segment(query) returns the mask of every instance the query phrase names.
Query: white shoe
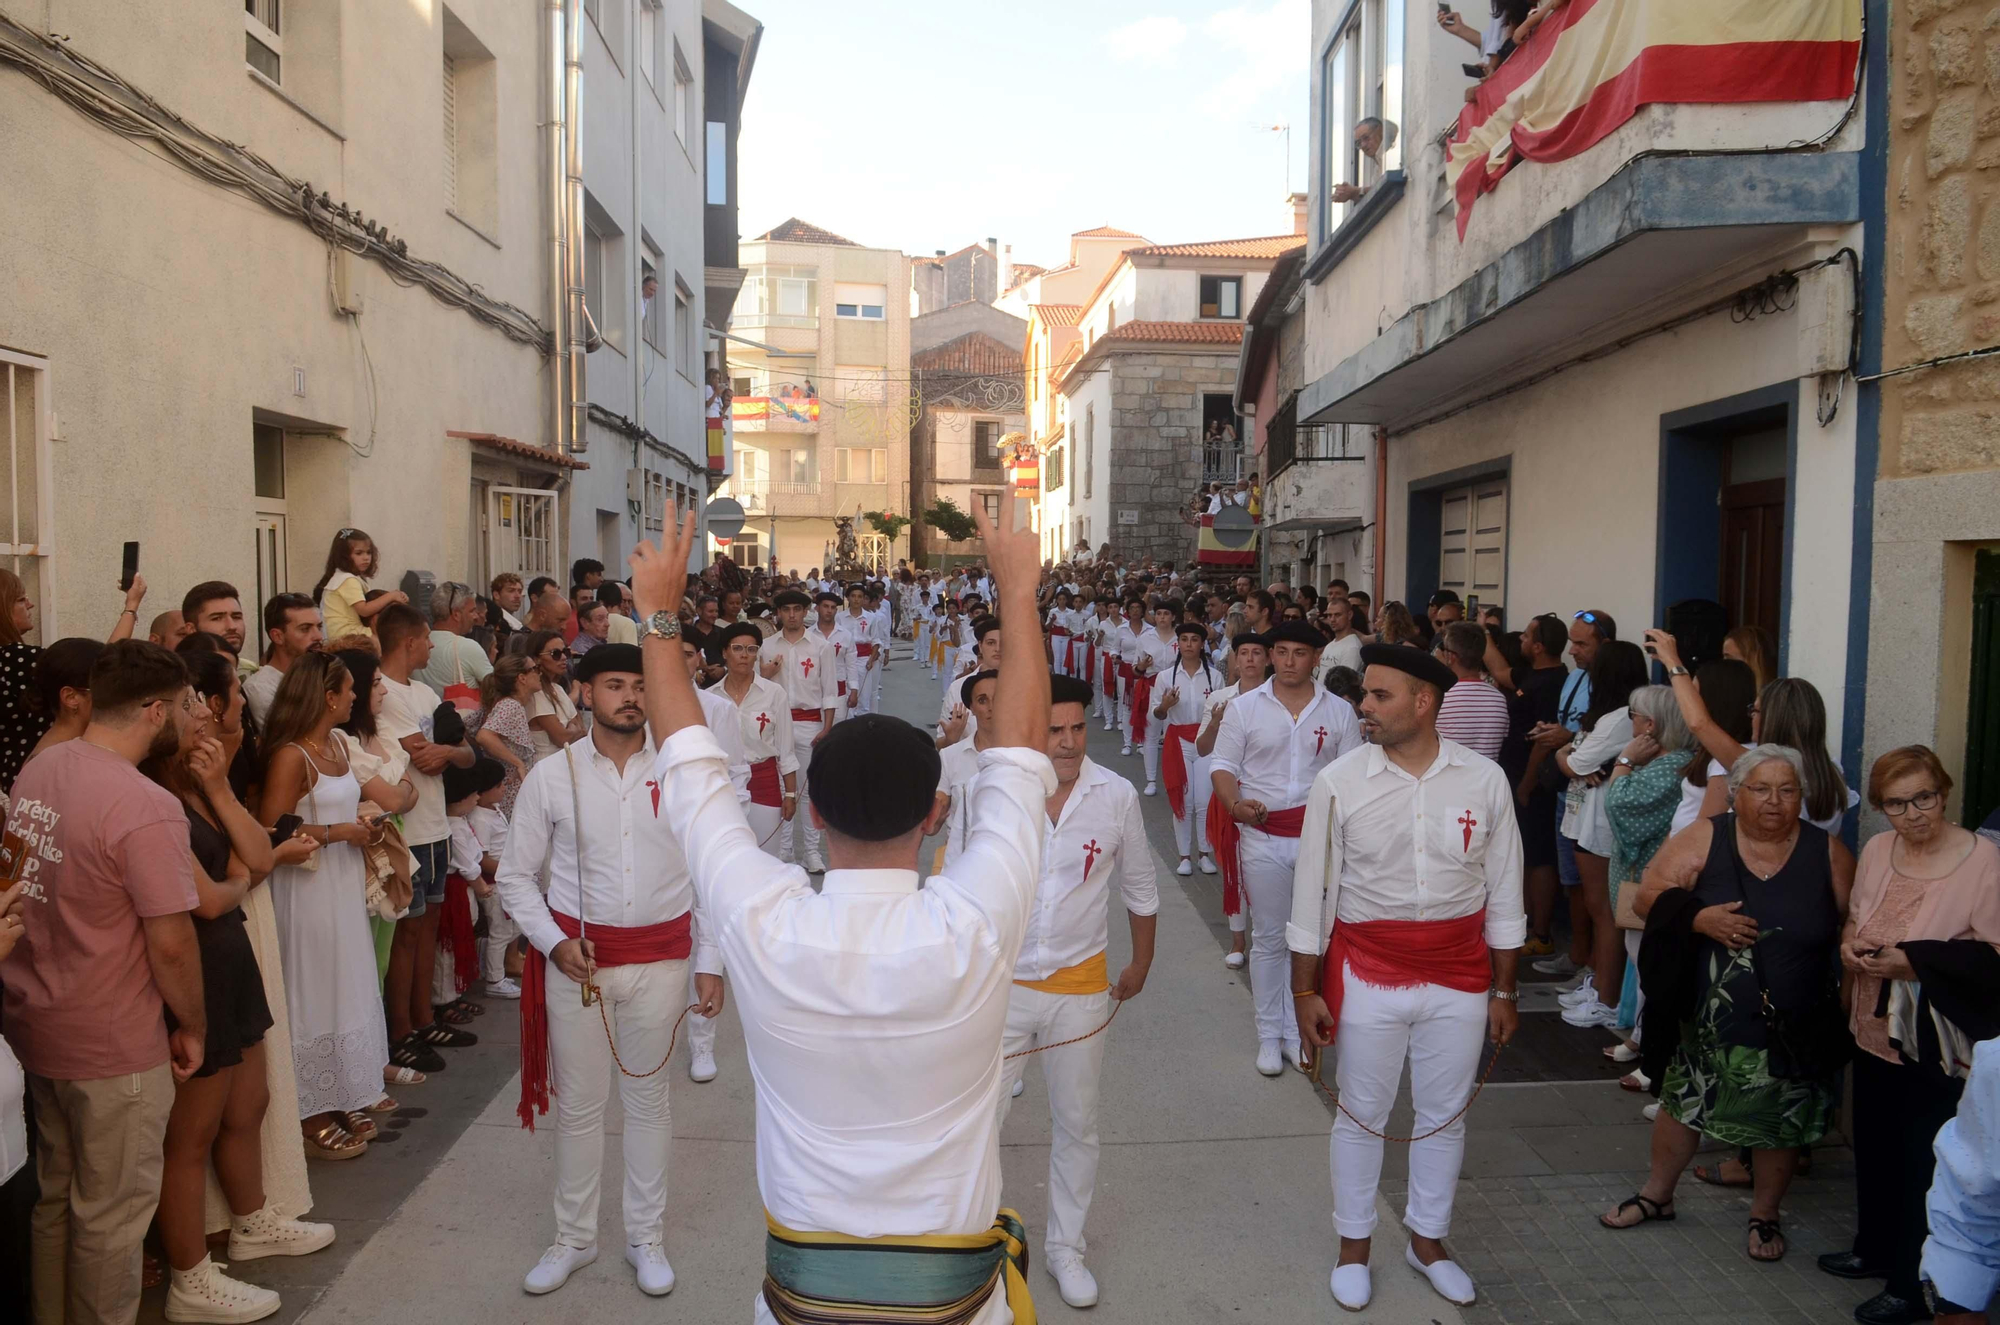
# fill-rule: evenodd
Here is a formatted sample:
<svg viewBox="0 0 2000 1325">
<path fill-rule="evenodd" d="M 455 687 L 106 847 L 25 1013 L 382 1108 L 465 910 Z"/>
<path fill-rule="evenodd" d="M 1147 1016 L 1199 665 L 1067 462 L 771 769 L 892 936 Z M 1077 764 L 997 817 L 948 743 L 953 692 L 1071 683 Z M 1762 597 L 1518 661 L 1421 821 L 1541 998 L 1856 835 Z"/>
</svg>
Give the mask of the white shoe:
<svg viewBox="0 0 2000 1325">
<path fill-rule="evenodd" d="M 1181 857 L 1175 871 L 1178 876 L 1187 877 L 1194 873 L 1191 861 L 1186 857 Z"/>
<path fill-rule="evenodd" d="M 1143 792 L 1144 796 L 1152 797 L 1157 795 L 1157 784 L 1152 781 L 1148 781 L 1145 785 Z"/>
<path fill-rule="evenodd" d="M 1566 1024 L 1582 1028 L 1600 1027 L 1605 1028 L 1615 1027 L 1617 1020 L 1617 1008 L 1595 1001 L 1566 1009 L 1562 1014 L 1562 1019 Z"/>
<path fill-rule="evenodd" d="M 593 1263 L 598 1255 L 596 1246 L 577 1248 L 558 1243 L 548 1249 L 534 1268 L 530 1270 L 524 1280 L 524 1291 L 537 1295 L 548 1293 L 560 1288 L 575 1271 Z"/>
<path fill-rule="evenodd" d="M 1640 1051 L 1621 1039 L 1617 1044 L 1607 1047 L 1604 1051 L 1606 1057 L 1614 1063 L 1625 1064 L 1639 1060 L 1641 1056 Z"/>
<path fill-rule="evenodd" d="M 293 1256 L 311 1254 L 335 1241 L 336 1231 L 332 1224 L 304 1222 L 282 1216 L 267 1206 L 249 1215 L 232 1220 L 227 1254 L 231 1263 L 273 1256 Z"/>
<path fill-rule="evenodd" d="M 1592 1002 L 1599 1001 L 1598 993 L 1590 976 L 1587 972 L 1582 980 L 1575 988 L 1558 995 L 1557 1001 L 1562 1008 L 1572 1008 Z"/>
<path fill-rule="evenodd" d="M 1010 1098 L 1017 1098 L 1021 1097 L 1025 1089 L 1025 1079 L 1024 1077 L 1015 1081 L 1011 1091 Z"/>
<path fill-rule="evenodd" d="M 714 1080 L 718 1071 L 713 1051 L 701 1050 L 691 1050 L 689 1076 L 693 1082 L 704 1083 Z"/>
<path fill-rule="evenodd" d="M 1121 751 L 1121 755 L 1130 756 L 1133 752 L 1133 748 L 1129 742 L 1122 745 Z"/>
<path fill-rule="evenodd" d="M 201 1322 L 224 1323 L 257 1321 L 273 1314 L 282 1306 L 277 1292 L 235 1279 L 223 1273 L 223 1268 L 205 1256 L 189 1271 L 171 1270 L 171 1282 L 164 1309 L 165 1319 L 171 1322 Z"/>
<path fill-rule="evenodd" d="M 1576 974 L 1580 968 L 1566 953 L 1561 953 L 1535 961 L 1531 964 L 1531 968 L 1538 973 L 1559 978 L 1567 978 Z"/>
<path fill-rule="evenodd" d="M 669 1294 L 675 1285 L 675 1275 L 661 1245 L 656 1242 L 638 1245 L 627 1245 L 624 1258 L 635 1269 L 638 1286 L 648 1295 L 657 1297 Z"/>
<path fill-rule="evenodd" d="M 1200 858 L 1199 867 L 1204 874 L 1213 875 L 1219 872 L 1217 865 L 1208 854 L 1204 853 Z"/>
<path fill-rule="evenodd" d="M 1225 955 L 1225 965 L 1231 969 L 1243 969 L 1247 963 L 1247 953 L 1239 951 L 1231 951 Z"/>
<path fill-rule="evenodd" d="M 1073 1251 L 1044 1251 L 1044 1264 L 1049 1274 L 1056 1280 L 1062 1300 L 1071 1308 L 1087 1308 L 1097 1304 L 1099 1292 L 1095 1278 L 1083 1263 L 1081 1257 Z"/>
<path fill-rule="evenodd" d="M 1284 1071 L 1284 1060 L 1281 1042 L 1276 1040 L 1266 1040 L 1261 1043 L 1256 1062 L 1257 1070 L 1266 1077 L 1277 1077 Z"/>
<path fill-rule="evenodd" d="M 1337 1304 L 1346 1311 L 1358 1312 L 1366 1308 L 1372 1299 L 1372 1283 L 1369 1267 L 1365 1264 L 1336 1265 L 1332 1272 L 1330 1286 Z"/>
<path fill-rule="evenodd" d="M 509 976 L 487 984 L 485 990 L 486 996 L 502 999 L 518 999 L 522 996 L 519 982 Z"/>
<path fill-rule="evenodd" d="M 1405 1250 L 1406 1262 L 1426 1278 L 1437 1293 L 1448 1301 L 1460 1306 L 1471 1305 L 1476 1299 L 1475 1287 L 1467 1274 L 1451 1260 L 1443 1258 L 1426 1265 L 1419 1260 L 1413 1247 L 1406 1244 Z"/>
<path fill-rule="evenodd" d="M 1642 1107 L 1642 1116 L 1646 1121 L 1651 1122 L 1657 1118 L 1660 1110 L 1660 1104 L 1657 1100 Z"/>
<path fill-rule="evenodd" d="M 808 873 L 825 873 L 826 865 L 823 859 L 816 855 L 807 855 L 803 866 Z"/>
</svg>

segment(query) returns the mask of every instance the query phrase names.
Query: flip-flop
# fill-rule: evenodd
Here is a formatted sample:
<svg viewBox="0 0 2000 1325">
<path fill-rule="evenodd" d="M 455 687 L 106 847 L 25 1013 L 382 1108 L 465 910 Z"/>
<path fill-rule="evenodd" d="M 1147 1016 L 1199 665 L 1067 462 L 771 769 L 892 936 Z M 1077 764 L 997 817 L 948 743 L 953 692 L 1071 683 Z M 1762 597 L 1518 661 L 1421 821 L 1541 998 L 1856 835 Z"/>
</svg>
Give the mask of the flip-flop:
<svg viewBox="0 0 2000 1325">
<path fill-rule="evenodd" d="M 1636 1192 L 1632 1197 L 1620 1203 L 1613 1214 L 1621 1214 L 1626 1208 L 1636 1208 L 1643 1218 L 1631 1224 L 1619 1224 L 1610 1222 L 1611 1216 L 1600 1215 L 1599 1219 L 1602 1226 L 1613 1231 L 1622 1231 L 1637 1227 L 1647 1222 L 1673 1222 L 1677 1217 L 1677 1213 L 1671 1209 L 1672 1202 L 1658 1203 Z"/>
<path fill-rule="evenodd" d="M 1788 1248 L 1788 1243 L 1783 1235 L 1780 1222 L 1776 1220 L 1766 1220 L 1753 1217 L 1748 1220 L 1748 1229 L 1758 1248 L 1767 1248 L 1776 1242 L 1778 1248 L 1777 1254 L 1772 1256 L 1757 1256 L 1746 1247 L 1746 1255 L 1754 1262 L 1761 1264 L 1774 1264 L 1782 1260 Z"/>
<path fill-rule="evenodd" d="M 1721 1175 L 1721 1164 L 1712 1167 L 1697 1164 L 1692 1170 L 1694 1176 L 1702 1183 L 1717 1187 L 1739 1189 L 1753 1187 L 1753 1179 L 1748 1177 L 1740 1181 L 1726 1180 Z"/>
</svg>

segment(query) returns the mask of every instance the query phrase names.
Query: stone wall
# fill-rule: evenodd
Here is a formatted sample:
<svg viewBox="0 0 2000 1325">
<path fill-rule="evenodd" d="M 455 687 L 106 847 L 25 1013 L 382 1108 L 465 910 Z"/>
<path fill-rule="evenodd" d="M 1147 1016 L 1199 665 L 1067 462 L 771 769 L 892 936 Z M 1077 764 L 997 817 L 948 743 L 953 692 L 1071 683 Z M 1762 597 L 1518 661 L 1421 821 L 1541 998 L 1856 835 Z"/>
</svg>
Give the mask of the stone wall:
<svg viewBox="0 0 2000 1325">
<path fill-rule="evenodd" d="M 1194 556 L 1197 533 L 1181 517 L 1202 479 L 1202 395 L 1233 392 L 1237 365 L 1236 353 L 1188 353 L 1158 350 L 1115 354 L 1107 360 L 1113 380 L 1109 446 L 1098 474 L 1109 484 L 1110 522 L 1098 542 L 1109 541 L 1115 555 L 1131 559 L 1148 555 L 1182 564 Z M 1137 524 L 1121 523 L 1121 512 L 1137 511 Z"/>
<path fill-rule="evenodd" d="M 1887 201 L 1887 302 L 1884 321 L 1883 366 L 1889 369 L 2000 342 L 2000 4 L 1990 0 L 1902 0 L 1892 5 L 1889 197 Z M 1881 476 L 1889 478 L 2000 468 L 2000 357 L 1931 370 L 1884 383 Z"/>
</svg>

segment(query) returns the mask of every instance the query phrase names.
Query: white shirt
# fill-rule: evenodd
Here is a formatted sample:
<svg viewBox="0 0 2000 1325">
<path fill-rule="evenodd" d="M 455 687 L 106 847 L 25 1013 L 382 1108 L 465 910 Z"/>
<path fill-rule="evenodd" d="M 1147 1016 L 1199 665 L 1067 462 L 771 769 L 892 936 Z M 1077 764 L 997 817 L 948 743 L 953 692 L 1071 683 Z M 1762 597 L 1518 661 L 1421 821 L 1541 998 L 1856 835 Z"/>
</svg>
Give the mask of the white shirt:
<svg viewBox="0 0 2000 1325">
<path fill-rule="evenodd" d="M 1314 674 L 1315 682 L 1323 686 L 1328 672 L 1334 667 L 1345 666 L 1359 673 L 1363 671 L 1361 656 L 1362 643 L 1358 633 L 1351 633 L 1344 637 L 1331 640 L 1323 649 Z"/>
<path fill-rule="evenodd" d="M 718 686 L 696 691 L 708 726 L 724 752 L 728 775 L 741 803 L 749 803 L 748 777 L 749 761 L 743 745 L 739 711 Z"/>
<path fill-rule="evenodd" d="M 1111 646 L 1118 655 L 1121 663 L 1129 665 L 1136 663 L 1140 651 L 1142 634 L 1151 631 L 1151 627 L 1142 623 L 1137 632 L 1127 623 L 1121 620 L 1110 636 Z"/>
<path fill-rule="evenodd" d="M 839 625 L 845 629 L 854 645 L 858 660 L 862 644 L 872 646 L 879 650 L 887 648 L 887 631 L 880 628 L 876 616 L 865 611 L 857 615 L 850 610 L 844 610 L 837 618 Z M 864 672 L 869 663 L 857 660 L 856 671 L 857 676 Z"/>
<path fill-rule="evenodd" d="M 389 744 L 398 745 L 407 737 L 419 734 L 428 742 L 434 737 L 434 713 L 441 701 L 429 687 L 418 681 L 403 683 L 378 670 L 385 687 L 385 697 L 377 721 L 378 731 Z M 412 762 L 405 771 L 418 794 L 417 804 L 402 815 L 402 830 L 407 843 L 414 847 L 448 839 L 442 776 L 423 773 Z"/>
<path fill-rule="evenodd" d="M 1040 880 L 1014 975 L 1015 980 L 1038 981 L 1102 953 L 1108 946 L 1108 896 L 1114 872 L 1128 913 L 1144 916 L 1157 915 L 1159 898 L 1153 855 L 1144 830 L 1138 795 L 1130 781 L 1085 758 L 1072 790 L 1043 845 Z"/>
<path fill-rule="evenodd" d="M 1670 826 L 1670 836 L 1693 824 L 1699 816 L 1701 806 L 1706 794 L 1707 785 L 1697 786 L 1686 780 L 1685 775 L 1680 784 L 1681 798 Z M 1719 778 L 1726 781 L 1729 770 L 1719 761 L 1712 758 L 1708 760 L 1707 777 L 1712 781 Z"/>
<path fill-rule="evenodd" d="M 553 700 L 547 687 L 537 689 L 528 709 L 531 743 L 533 747 L 533 761 L 537 763 L 561 749 L 543 730 L 532 723 L 535 718 L 553 717 L 559 726 L 566 727 L 577 716 L 577 708 L 565 689 L 559 684 L 553 692 Z"/>
<path fill-rule="evenodd" d="M 834 675 L 836 696 L 842 695 L 855 680 L 852 635 L 841 625 L 838 616 L 834 626 L 824 630 L 815 623 L 807 628 L 808 635 L 816 635 L 826 643 L 834 655 Z"/>
<path fill-rule="evenodd" d="M 1178 647 L 1176 638 L 1171 632 L 1164 640 L 1160 637 L 1157 628 L 1148 626 L 1137 636 L 1135 647 L 1134 663 L 1142 656 L 1151 660 L 1151 667 L 1145 674 L 1160 676 L 1178 664 Z"/>
<path fill-rule="evenodd" d="M 1334 921 L 1449 920 L 1485 911 L 1484 935 L 1490 949 L 1515 949 L 1524 942 L 1523 857 L 1511 786 L 1497 764 L 1452 741 L 1441 738 L 1438 756 L 1420 779 L 1391 763 L 1382 747 L 1370 745 L 1344 756 L 1319 774 L 1309 794 L 1286 943 L 1294 953 L 1318 955 L 1324 951 Z"/>
<path fill-rule="evenodd" d="M 802 868 L 773 859 L 759 848 L 724 780 L 721 754 L 706 730 L 689 728 L 669 736 L 657 761 L 666 814 L 687 851 L 706 917 L 712 918 L 738 1004 L 757 1096 L 756 1149 L 760 1196 L 771 1216 L 791 1228 L 856 1236 L 979 1233 L 990 1227 L 1001 1200 L 998 1113 L 1003 1038 L 1012 974 L 1038 881 L 1054 769 L 1039 751 L 1004 747 L 981 753 L 967 848 L 946 870 L 919 884 L 915 870 L 830 870 L 816 894 Z M 998 1297 L 976 1318 L 983 1323 L 1009 1319 Z"/>
<path fill-rule="evenodd" d="M 759 664 L 777 660 L 782 663 L 780 679 L 792 709 L 828 710 L 838 707 L 838 672 L 833 647 L 824 636 L 806 630 L 796 642 L 789 641 L 782 632 L 765 639 L 760 647 Z"/>
<path fill-rule="evenodd" d="M 508 831 L 508 819 L 499 809 L 480 806 L 476 806 L 464 819 L 477 843 L 481 857 L 492 857 L 497 860 L 504 852 Z"/>
<path fill-rule="evenodd" d="M 702 973 L 722 973 L 714 933 L 701 911 L 686 857 L 671 822 L 651 738 L 626 761 L 622 774 L 591 737 L 535 764 L 521 783 L 495 881 L 506 909 L 532 944 L 546 955 L 567 937 L 551 917 L 552 908 L 591 924 L 633 928 L 666 923 L 693 909 L 694 967 Z M 719 747 L 703 732 L 716 754 L 716 777 L 733 803 Z M 546 898 L 540 883 L 545 868 L 548 881 Z M 583 819 L 580 829 L 574 818 L 579 803 Z M 571 767 L 579 779 L 572 792 Z"/>
<path fill-rule="evenodd" d="M 1206 718 L 1209 696 L 1222 685 L 1222 675 L 1211 667 L 1199 666 L 1190 674 L 1178 660 L 1154 684 L 1153 701 L 1156 706 L 1169 689 L 1177 692 L 1176 701 L 1170 708 L 1164 722 L 1167 726 L 1199 724 Z"/>
<path fill-rule="evenodd" d="M 752 765 L 776 757 L 780 774 L 796 772 L 798 766 L 793 741 L 789 702 L 784 689 L 774 681 L 753 674 L 750 686 L 739 701 L 728 693 L 731 677 L 726 676 L 711 689 L 738 708 L 741 737 L 747 761 Z"/>
<path fill-rule="evenodd" d="M 247 707 L 256 726 L 261 730 L 264 726 L 284 673 L 267 662 L 240 683 Z"/>
<path fill-rule="evenodd" d="M 1201 728 L 1205 729 L 1216 709 L 1226 704 L 1239 694 L 1239 685 L 1231 684 L 1213 689 L 1203 700 L 1198 720 Z"/>
<path fill-rule="evenodd" d="M 1236 777 L 1242 798 L 1259 801 L 1271 811 L 1304 805 L 1308 791 L 1322 768 L 1363 743 L 1355 713 L 1346 701 L 1316 687 L 1313 699 L 1295 719 L 1273 692 L 1273 679 L 1269 679 L 1227 707 L 1211 753 L 1211 772 L 1228 772 Z"/>
<path fill-rule="evenodd" d="M 950 799 L 945 831 L 944 862 L 948 866 L 963 852 L 969 832 L 970 794 L 971 783 L 979 772 L 979 753 L 975 746 L 972 730 L 968 730 L 962 739 L 939 751 L 941 767 L 939 787 Z"/>
</svg>

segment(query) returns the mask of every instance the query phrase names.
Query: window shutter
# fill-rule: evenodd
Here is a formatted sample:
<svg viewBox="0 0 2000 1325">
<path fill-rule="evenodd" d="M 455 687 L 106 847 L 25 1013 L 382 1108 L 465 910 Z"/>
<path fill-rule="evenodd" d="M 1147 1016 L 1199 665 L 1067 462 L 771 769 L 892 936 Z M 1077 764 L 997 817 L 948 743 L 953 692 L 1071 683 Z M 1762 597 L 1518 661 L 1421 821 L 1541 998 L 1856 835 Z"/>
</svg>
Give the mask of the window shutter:
<svg viewBox="0 0 2000 1325">
<path fill-rule="evenodd" d="M 450 54 L 444 54 L 442 72 L 443 134 L 444 160 L 443 182 L 446 207 L 455 209 L 457 205 L 458 150 L 456 120 L 456 62 Z"/>
</svg>

